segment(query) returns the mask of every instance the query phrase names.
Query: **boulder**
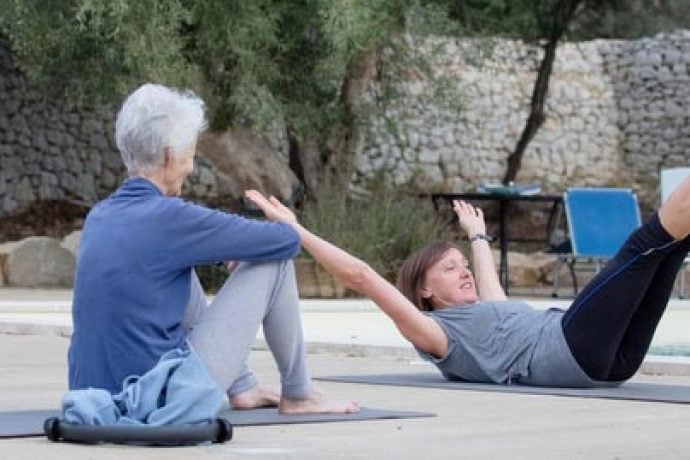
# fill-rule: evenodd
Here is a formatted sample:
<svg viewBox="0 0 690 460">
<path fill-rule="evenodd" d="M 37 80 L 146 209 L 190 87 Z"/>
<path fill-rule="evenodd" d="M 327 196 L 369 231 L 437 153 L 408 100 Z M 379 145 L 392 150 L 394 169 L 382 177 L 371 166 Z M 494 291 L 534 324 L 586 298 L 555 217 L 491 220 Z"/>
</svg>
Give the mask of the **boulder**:
<svg viewBox="0 0 690 460">
<path fill-rule="evenodd" d="M 16 242 L 7 242 L 9 243 L 0 244 L 0 287 L 8 285 L 8 261 L 9 255 L 18 243 Z"/>
<path fill-rule="evenodd" d="M 535 287 L 548 285 L 548 277 L 555 267 L 556 258 L 552 255 L 538 252 L 528 254 L 516 252 L 508 252 L 510 286 Z"/>
<path fill-rule="evenodd" d="M 510 285 L 517 287 L 553 287 L 556 264 L 556 255 L 542 252 L 528 253 L 522 253 L 509 251 L 508 258 L 510 266 L 509 271 Z M 579 260 L 575 266 L 575 274 L 579 293 L 605 265 L 605 261 L 599 264 L 592 260 Z M 558 274 L 558 281 L 559 293 L 570 295 L 573 286 L 571 273 L 567 264 L 563 264 Z M 500 263 L 500 251 L 492 250 L 497 269 Z M 690 269 L 686 276 L 690 287 Z"/>
<path fill-rule="evenodd" d="M 76 261 L 78 254 L 80 240 L 82 232 L 81 230 L 75 230 L 63 238 L 63 239 L 60 245 L 64 248 L 71 252 Z"/>
<path fill-rule="evenodd" d="M 299 187 L 299 181 L 290 169 L 287 160 L 271 146 L 268 141 L 257 136 L 247 129 L 237 127 L 233 127 L 222 133 L 212 132 L 204 133 L 199 140 L 197 149 L 200 155 L 209 160 L 213 164 L 218 184 L 218 192 L 221 197 L 230 196 L 237 198 L 243 196 L 244 190 L 253 188 L 265 193 L 274 195 L 283 201 L 288 200 Z"/>
<path fill-rule="evenodd" d="M 598 270 L 604 266 L 602 265 L 598 267 L 596 263 L 585 260 L 583 261 L 578 261 L 575 267 L 575 275 L 579 292 L 596 275 Z M 563 264 L 558 275 L 558 281 L 559 291 L 566 293 L 571 293 L 573 285 L 571 272 L 566 264 Z M 551 270 L 547 275 L 545 280 L 548 285 L 552 285 L 554 280 L 555 273 Z"/>
<path fill-rule="evenodd" d="M 510 286 L 519 287 L 540 287 L 551 286 L 553 282 L 554 271 L 556 263 L 556 255 L 540 252 L 524 253 L 509 251 L 508 254 Z M 559 286 L 564 287 L 572 285 L 567 267 L 563 266 L 559 275 Z M 497 270 L 499 269 L 500 259 L 500 252 L 496 249 L 492 250 Z"/>
<path fill-rule="evenodd" d="M 60 246 L 60 240 L 47 237 L 32 237 L 19 241 L 0 245 L 0 261 L 2 265 L 2 276 L 4 285 L 20 287 L 71 287 L 74 279 L 75 259 L 71 252 Z"/>
<path fill-rule="evenodd" d="M 313 259 L 299 258 L 294 261 L 298 287 L 300 298 L 344 298 L 346 291 L 345 286 L 337 280 Z"/>
<path fill-rule="evenodd" d="M 531 254 L 523 254 L 524 261 L 521 267 L 522 277 L 520 282 L 522 286 L 537 286 L 545 284 L 548 284 L 548 277 L 555 267 L 556 259 L 553 255 L 541 253 L 533 253 Z M 520 273 L 515 274 L 519 275 Z"/>
</svg>

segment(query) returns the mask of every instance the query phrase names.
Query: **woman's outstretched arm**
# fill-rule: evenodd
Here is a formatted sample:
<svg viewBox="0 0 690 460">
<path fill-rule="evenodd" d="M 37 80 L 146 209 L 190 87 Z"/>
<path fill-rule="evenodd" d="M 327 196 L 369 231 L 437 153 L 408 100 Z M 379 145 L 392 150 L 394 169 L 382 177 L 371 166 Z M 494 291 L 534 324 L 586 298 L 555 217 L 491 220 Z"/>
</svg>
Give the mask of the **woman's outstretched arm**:
<svg viewBox="0 0 690 460">
<path fill-rule="evenodd" d="M 418 348 L 437 357 L 445 355 L 448 345 L 447 337 L 436 321 L 421 312 L 396 288 L 376 272 L 366 263 L 314 234 L 299 224 L 294 214 L 274 197 L 267 199 L 257 191 L 251 190 L 246 192 L 246 197 L 258 206 L 269 219 L 291 224 L 300 236 L 302 246 L 329 272 L 349 288 L 370 299 L 390 318 L 404 337 Z"/>
<path fill-rule="evenodd" d="M 471 205 L 463 201 L 453 200 L 453 209 L 458 217 L 461 229 L 466 233 L 471 242 L 470 243 L 472 252 L 473 268 L 479 299 L 483 301 L 492 300 L 506 300 L 506 296 L 499 279 L 496 268 L 494 259 L 488 241 L 480 238 L 472 240 L 475 235 L 486 235 L 486 226 L 482 210 Z"/>
</svg>

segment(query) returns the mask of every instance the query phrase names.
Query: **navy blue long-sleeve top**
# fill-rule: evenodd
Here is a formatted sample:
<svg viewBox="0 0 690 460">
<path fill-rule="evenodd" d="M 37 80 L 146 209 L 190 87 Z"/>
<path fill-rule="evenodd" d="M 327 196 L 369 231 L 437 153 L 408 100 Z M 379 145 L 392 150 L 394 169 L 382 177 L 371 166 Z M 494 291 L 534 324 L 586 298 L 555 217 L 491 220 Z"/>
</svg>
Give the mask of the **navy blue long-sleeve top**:
<svg viewBox="0 0 690 460">
<path fill-rule="evenodd" d="M 93 387 L 118 392 L 123 380 L 130 375 L 140 375 L 152 368 L 164 353 L 184 345 L 185 339 L 182 322 L 190 291 L 192 269 L 196 265 L 225 261 L 272 261 L 292 258 L 299 252 L 299 235 L 287 224 L 257 221 L 191 204 L 179 198 L 167 197 L 149 180 L 140 177 L 129 179 L 109 197 L 94 207 L 87 217 L 81 238 L 76 272 L 72 313 L 74 330 L 68 355 L 69 389 Z"/>
</svg>

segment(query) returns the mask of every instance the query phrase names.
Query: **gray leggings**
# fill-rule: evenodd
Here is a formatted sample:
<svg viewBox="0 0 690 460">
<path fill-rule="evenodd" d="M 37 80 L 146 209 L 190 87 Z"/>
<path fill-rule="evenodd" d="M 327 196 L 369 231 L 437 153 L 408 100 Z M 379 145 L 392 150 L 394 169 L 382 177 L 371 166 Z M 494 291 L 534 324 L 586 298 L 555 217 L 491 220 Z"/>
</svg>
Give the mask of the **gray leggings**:
<svg viewBox="0 0 690 460">
<path fill-rule="evenodd" d="M 308 394 L 311 383 L 306 364 L 306 356 L 299 307 L 299 299 L 292 260 L 286 261 L 262 263 L 239 263 L 212 302 L 208 303 L 197 276 L 193 274 L 189 302 L 183 322 L 189 343 L 205 365 L 216 382 L 232 396 L 254 387 L 258 382 L 246 363 L 253 342 L 257 334 L 259 325 L 263 325 L 264 336 L 277 364 L 281 379 L 282 395 L 291 398 L 302 398 Z"/>
</svg>

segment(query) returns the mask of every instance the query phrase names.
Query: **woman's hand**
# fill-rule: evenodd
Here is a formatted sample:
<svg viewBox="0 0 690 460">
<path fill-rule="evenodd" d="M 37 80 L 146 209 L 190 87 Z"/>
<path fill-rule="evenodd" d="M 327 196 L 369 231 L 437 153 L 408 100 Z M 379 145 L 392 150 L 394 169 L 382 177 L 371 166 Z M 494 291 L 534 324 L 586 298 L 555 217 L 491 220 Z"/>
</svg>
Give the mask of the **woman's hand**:
<svg viewBox="0 0 690 460">
<path fill-rule="evenodd" d="M 273 196 L 271 196 L 267 199 L 259 192 L 255 190 L 245 191 L 245 197 L 261 209 L 267 218 L 271 220 L 290 224 L 297 223 L 296 215 L 287 207 L 281 203 L 278 199 Z"/>
<path fill-rule="evenodd" d="M 486 234 L 486 226 L 482 210 L 480 208 L 476 208 L 467 202 L 457 200 L 453 200 L 453 209 L 458 217 L 461 229 L 466 233 L 469 238 L 477 234 Z"/>
<path fill-rule="evenodd" d="M 495 262 L 489 245 L 484 243 L 478 243 L 476 244 L 471 244 L 474 273 L 478 293 L 480 301 L 501 301 L 506 300 L 506 296 L 500 283 L 496 269 Z M 471 238 L 475 235 L 480 234 L 486 234 L 486 226 L 482 210 L 471 205 L 463 201 L 453 200 L 453 208 L 458 217 L 461 229 Z"/>
</svg>

